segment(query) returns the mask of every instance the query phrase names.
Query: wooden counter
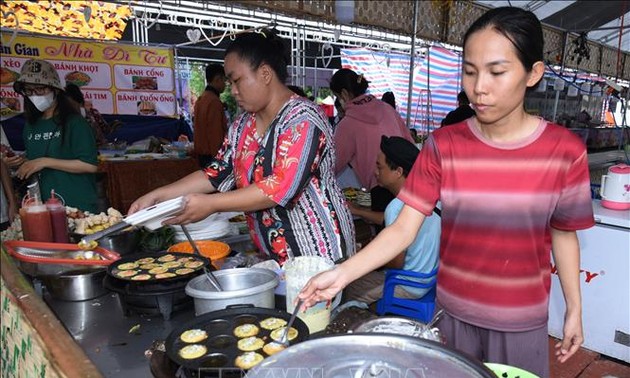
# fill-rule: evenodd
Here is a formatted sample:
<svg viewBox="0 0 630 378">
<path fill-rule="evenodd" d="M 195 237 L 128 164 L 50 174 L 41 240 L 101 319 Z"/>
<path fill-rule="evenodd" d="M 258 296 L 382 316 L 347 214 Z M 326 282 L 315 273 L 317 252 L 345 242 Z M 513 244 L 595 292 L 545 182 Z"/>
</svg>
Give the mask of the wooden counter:
<svg viewBox="0 0 630 378">
<path fill-rule="evenodd" d="M 37 294 L 18 270 L 11 258 L 2 249 L 0 253 L 1 265 L 1 302 L 2 342 L 0 350 L 2 350 L 2 376 L 27 377 L 103 377 L 84 352 L 71 337 L 57 318 Z"/>
<path fill-rule="evenodd" d="M 107 161 L 99 162 L 99 172 L 106 174 L 106 193 L 110 206 L 125 214 L 132 203 L 141 196 L 152 190 L 173 182 L 199 169 L 197 161 L 191 158 L 184 159 L 161 159 L 141 160 Z"/>
</svg>

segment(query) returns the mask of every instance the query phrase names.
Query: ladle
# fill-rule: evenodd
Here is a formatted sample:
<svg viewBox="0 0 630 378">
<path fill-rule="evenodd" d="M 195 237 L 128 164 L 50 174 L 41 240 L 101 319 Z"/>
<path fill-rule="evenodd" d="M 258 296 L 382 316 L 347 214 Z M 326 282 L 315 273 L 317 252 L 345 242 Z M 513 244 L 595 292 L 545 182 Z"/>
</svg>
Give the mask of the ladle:
<svg viewBox="0 0 630 378">
<path fill-rule="evenodd" d="M 209 269 L 208 270 L 204 265 L 203 270 L 207 278 L 213 287 L 218 291 L 223 291 L 223 290 L 219 282 Z M 180 226 L 186 237 L 189 243 L 190 243 L 195 254 L 199 256 L 202 256 L 196 245 L 196 244 L 189 233 L 187 229 L 184 225 L 180 225 Z"/>
</svg>

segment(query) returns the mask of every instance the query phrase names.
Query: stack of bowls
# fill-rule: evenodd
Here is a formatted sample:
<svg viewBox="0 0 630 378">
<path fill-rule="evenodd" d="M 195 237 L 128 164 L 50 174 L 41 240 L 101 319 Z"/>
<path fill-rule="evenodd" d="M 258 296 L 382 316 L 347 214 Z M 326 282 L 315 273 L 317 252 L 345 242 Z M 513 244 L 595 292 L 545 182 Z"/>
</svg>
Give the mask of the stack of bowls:
<svg viewBox="0 0 630 378">
<path fill-rule="evenodd" d="M 228 220 L 223 217 L 219 214 L 213 214 L 203 220 L 189 224 L 186 227 L 193 240 L 201 240 L 218 239 L 231 233 L 233 229 Z M 178 242 L 188 241 L 185 235 L 180 226 L 172 226 L 175 232 L 174 239 Z"/>
</svg>

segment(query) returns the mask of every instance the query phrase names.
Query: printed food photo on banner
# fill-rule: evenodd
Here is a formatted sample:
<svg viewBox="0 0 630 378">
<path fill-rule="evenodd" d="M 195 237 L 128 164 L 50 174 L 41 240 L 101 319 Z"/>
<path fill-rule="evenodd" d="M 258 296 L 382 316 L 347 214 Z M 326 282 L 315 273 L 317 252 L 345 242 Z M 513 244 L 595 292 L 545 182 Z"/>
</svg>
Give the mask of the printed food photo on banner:
<svg viewBox="0 0 630 378">
<path fill-rule="evenodd" d="M 156 106 L 155 102 L 149 101 L 139 101 L 138 104 L 138 114 L 141 115 L 157 115 Z"/>
<path fill-rule="evenodd" d="M 19 99 L 18 98 L 4 97 L 0 100 L 2 104 L 11 110 L 15 112 L 21 112 L 21 103 Z"/>
<path fill-rule="evenodd" d="M 9 84 L 13 82 L 19 77 L 19 73 L 9 69 L 3 67 L 1 68 L 0 69 L 0 83 L 1 85 L 5 85 Z"/>
<path fill-rule="evenodd" d="M 65 79 L 66 83 L 71 83 L 76 85 L 80 87 L 88 85 L 91 81 L 91 77 L 87 74 L 82 72 L 76 71 L 72 71 L 65 75 Z"/>
<path fill-rule="evenodd" d="M 133 89 L 142 90 L 158 90 L 158 84 L 157 79 L 158 78 L 154 77 L 132 76 Z"/>
</svg>

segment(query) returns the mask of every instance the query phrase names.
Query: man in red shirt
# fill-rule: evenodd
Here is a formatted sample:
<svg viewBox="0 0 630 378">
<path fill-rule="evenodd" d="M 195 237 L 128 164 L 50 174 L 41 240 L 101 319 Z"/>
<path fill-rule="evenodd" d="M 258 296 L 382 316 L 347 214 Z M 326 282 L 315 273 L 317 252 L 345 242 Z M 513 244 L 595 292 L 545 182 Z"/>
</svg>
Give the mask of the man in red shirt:
<svg viewBox="0 0 630 378">
<path fill-rule="evenodd" d="M 194 152 L 198 159 L 201 167 L 205 167 L 212 157 L 216 155 L 222 143 L 227 131 L 227 120 L 224 111 L 224 107 L 219 97 L 225 88 L 225 73 L 222 65 L 216 64 L 211 64 L 206 67 L 206 79 L 207 85 L 205 90 L 195 103 L 193 123 L 194 129 Z"/>
</svg>

